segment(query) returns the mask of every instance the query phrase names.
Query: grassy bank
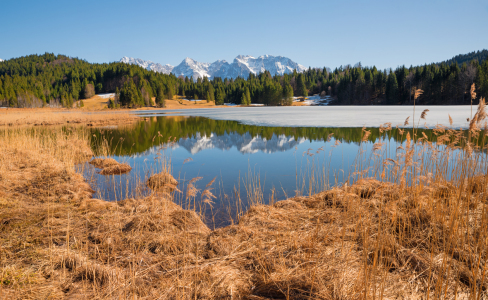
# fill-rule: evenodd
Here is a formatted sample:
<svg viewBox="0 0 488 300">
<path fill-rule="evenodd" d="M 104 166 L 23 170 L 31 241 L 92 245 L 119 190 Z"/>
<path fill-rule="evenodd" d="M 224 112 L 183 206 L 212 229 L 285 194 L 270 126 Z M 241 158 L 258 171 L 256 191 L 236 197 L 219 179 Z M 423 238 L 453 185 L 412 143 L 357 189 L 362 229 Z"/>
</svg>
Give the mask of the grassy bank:
<svg viewBox="0 0 488 300">
<path fill-rule="evenodd" d="M 40 126 L 63 125 L 79 125 L 96 126 L 129 124 L 140 119 L 136 116 L 131 114 L 127 111 L 114 111 L 92 112 L 90 113 L 77 110 L 57 109 L 43 108 L 36 108 L 32 109 L 0 109 L 0 128 L 6 126 L 10 127 L 25 126 Z"/>
<path fill-rule="evenodd" d="M 91 159 L 90 135 L 81 127 L 39 127 L 7 126 L 0 130 L 0 298 L 5 299 L 330 299 L 482 299 L 487 298 L 488 216 L 486 160 L 483 147 L 486 130 L 479 129 L 485 118 L 483 106 L 471 122 L 470 135 L 439 126 L 432 141 L 406 132 L 406 141 L 398 145 L 398 156 L 394 159 L 382 157 L 382 152 L 388 145 L 379 141 L 374 147 L 374 168 L 365 170 L 359 165 L 353 182 L 307 197 L 296 197 L 269 205 L 256 204 L 240 217 L 237 224 L 210 231 L 196 211 L 184 210 L 174 203 L 172 191 L 165 189 L 142 199 L 127 199 L 114 203 L 90 198 L 93 192 L 82 176 L 74 171 L 74 164 Z M 363 141 L 367 141 L 370 133 L 364 129 Z M 383 126 L 381 130 L 390 131 L 392 126 Z"/>
</svg>

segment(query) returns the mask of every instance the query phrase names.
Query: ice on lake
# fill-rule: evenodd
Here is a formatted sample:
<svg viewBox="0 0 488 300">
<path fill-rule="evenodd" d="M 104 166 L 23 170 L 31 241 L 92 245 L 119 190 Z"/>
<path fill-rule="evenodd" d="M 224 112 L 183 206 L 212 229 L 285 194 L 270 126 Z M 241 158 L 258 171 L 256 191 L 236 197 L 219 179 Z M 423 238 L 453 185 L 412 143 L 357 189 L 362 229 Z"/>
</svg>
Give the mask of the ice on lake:
<svg viewBox="0 0 488 300">
<path fill-rule="evenodd" d="M 407 117 L 409 117 L 409 128 L 415 122 L 415 126 L 434 128 L 438 123 L 449 127 L 449 114 L 453 121 L 452 128 L 469 128 L 468 118 L 475 114 L 477 106 L 465 106 L 417 106 L 413 115 L 413 106 L 313 106 L 291 107 L 240 107 L 189 109 L 180 110 L 138 111 L 141 116 L 175 115 L 192 116 L 200 116 L 218 120 L 233 120 L 249 125 L 284 127 L 377 127 L 388 122 L 394 126 L 398 125 L 402 127 Z M 428 109 L 426 119 L 420 119 L 421 112 Z"/>
</svg>

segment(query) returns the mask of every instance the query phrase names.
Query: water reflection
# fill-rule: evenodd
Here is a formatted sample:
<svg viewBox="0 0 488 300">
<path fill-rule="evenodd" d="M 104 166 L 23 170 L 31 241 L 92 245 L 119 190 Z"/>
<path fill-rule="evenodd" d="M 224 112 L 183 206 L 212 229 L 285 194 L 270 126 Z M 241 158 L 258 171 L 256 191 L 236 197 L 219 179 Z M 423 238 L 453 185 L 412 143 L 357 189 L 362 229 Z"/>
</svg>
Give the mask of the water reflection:
<svg viewBox="0 0 488 300">
<path fill-rule="evenodd" d="M 89 165 L 85 165 L 85 176 L 91 178 L 100 198 L 110 200 L 120 200 L 130 197 L 139 197 L 150 193 L 143 182 L 152 174 L 160 172 L 164 161 L 170 161 L 173 168 L 172 172 L 179 182 L 179 187 L 182 192 L 176 195 L 177 202 L 184 207 L 191 205 L 184 192 L 190 178 L 203 177 L 195 185 L 201 192 L 209 181 L 217 177 L 213 187 L 216 198 L 211 210 L 214 216 L 207 222 L 217 226 L 229 224 L 229 216 L 234 217 L 240 211 L 244 211 L 250 202 L 266 202 L 283 199 L 298 194 L 307 194 L 319 191 L 329 186 L 342 183 L 360 167 L 364 169 L 374 165 L 375 158 L 394 158 L 397 153 L 397 147 L 403 144 L 407 132 L 402 135 L 398 128 L 383 132 L 378 128 L 368 128 L 371 132 L 368 142 L 361 143 L 363 132 L 361 128 L 269 127 L 246 125 L 233 121 L 214 120 L 201 117 L 168 116 L 168 117 L 147 117 L 135 124 L 121 128 L 104 128 L 92 129 L 94 149 L 101 145 L 105 145 L 118 161 L 129 163 L 133 169 L 129 174 L 110 176 L 101 176 Z M 373 154 L 372 147 L 380 139 L 388 144 L 383 150 Z M 434 133 L 430 130 L 424 130 L 417 135 L 426 136 L 431 140 Z M 199 210 L 211 209 L 201 202 L 193 201 Z"/>
<path fill-rule="evenodd" d="M 286 127 L 272 127 L 245 125 L 235 121 L 216 120 L 200 117 L 166 116 L 168 117 L 145 117 L 143 121 L 125 128 L 113 129 L 108 128 L 102 129 L 94 129 L 93 133 L 96 137 L 95 141 L 108 140 L 111 151 L 120 155 L 130 155 L 143 153 L 153 147 L 171 140 L 188 150 L 191 154 L 195 154 L 205 149 L 217 148 L 223 150 L 227 150 L 235 146 L 242 153 L 253 153 L 260 152 L 271 153 L 279 151 L 287 151 L 304 142 L 325 141 L 331 137 L 345 143 L 351 143 L 360 144 L 362 136 L 362 129 L 357 127 L 347 128 Z M 396 141 L 404 141 L 406 135 L 401 135 L 396 128 L 382 134 L 379 128 L 366 128 L 371 131 L 370 140 L 375 141 L 381 136 L 387 139 L 392 139 Z M 431 139 L 433 130 L 422 130 Z"/>
</svg>

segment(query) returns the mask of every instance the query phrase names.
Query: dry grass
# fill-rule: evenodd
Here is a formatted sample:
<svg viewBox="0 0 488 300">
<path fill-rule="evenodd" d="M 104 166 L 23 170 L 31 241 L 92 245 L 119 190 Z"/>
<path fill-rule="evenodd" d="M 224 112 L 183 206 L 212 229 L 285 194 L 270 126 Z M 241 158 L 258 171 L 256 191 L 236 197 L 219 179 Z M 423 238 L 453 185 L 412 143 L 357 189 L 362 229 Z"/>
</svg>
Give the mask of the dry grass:
<svg viewBox="0 0 488 300">
<path fill-rule="evenodd" d="M 131 171 L 132 169 L 128 164 L 122 163 L 117 162 L 115 159 L 111 158 L 105 158 L 107 159 L 100 158 L 96 158 L 88 162 L 91 164 L 95 167 L 102 170 L 98 174 L 105 175 L 118 175 L 127 173 Z"/>
<path fill-rule="evenodd" d="M 32 126 L 61 125 L 68 125 L 77 124 L 91 126 L 103 126 L 111 124 L 129 124 L 138 120 L 138 117 L 122 111 L 116 111 L 94 112 L 90 113 L 77 110 L 40 108 L 38 109 L 4 109 L 0 110 L 0 128 L 4 126 L 14 127 L 23 125 Z"/>
<path fill-rule="evenodd" d="M 201 216 L 174 203 L 170 190 L 177 187 L 168 165 L 163 168 L 164 172 L 150 177 L 146 184 L 156 191 L 164 190 L 141 199 L 128 199 L 117 202 L 107 202 L 90 198 L 93 192 L 81 176 L 73 171 L 73 164 L 90 158 L 90 136 L 81 129 L 40 131 L 36 129 L 6 128 L 0 134 L 0 298 L 13 299 L 370 299 L 487 299 L 488 204 L 486 160 L 479 143 L 486 133 L 473 124 L 468 140 L 460 132 L 440 127 L 436 129 L 436 144 L 423 137 L 412 139 L 409 134 L 396 159 L 383 159 L 381 152 L 386 146 L 378 142 L 374 156 L 379 162 L 372 175 L 383 180 L 360 178 L 368 172 L 361 172 L 356 182 L 307 197 L 297 197 L 267 205 L 256 204 L 240 218 L 238 224 L 211 231 L 202 221 Z M 99 167 L 117 165 L 110 160 L 92 160 Z M 202 193 L 211 203 L 211 182 Z M 484 116 L 484 110 L 477 112 L 477 121 Z M 381 130 L 390 131 L 392 126 L 383 126 Z M 364 131 L 365 142 L 369 135 Z"/>
<path fill-rule="evenodd" d="M 145 110 L 150 109 L 186 109 L 190 108 L 192 109 L 197 108 L 220 107 L 226 107 L 224 106 L 216 106 L 213 101 L 209 102 L 205 101 L 198 101 L 184 100 L 183 97 L 175 95 L 173 99 L 166 99 L 166 108 L 146 107 L 140 108 Z M 84 107 L 78 109 L 85 111 L 93 111 L 106 110 L 108 106 L 109 99 L 100 97 L 96 95 L 88 99 L 83 99 Z M 151 102 L 155 103 L 155 98 L 153 97 Z"/>
<path fill-rule="evenodd" d="M 159 173 L 151 176 L 147 181 L 147 186 L 153 190 L 156 191 L 169 193 L 175 191 L 177 188 L 178 182 L 169 172 L 165 171 L 166 172 Z"/>
</svg>

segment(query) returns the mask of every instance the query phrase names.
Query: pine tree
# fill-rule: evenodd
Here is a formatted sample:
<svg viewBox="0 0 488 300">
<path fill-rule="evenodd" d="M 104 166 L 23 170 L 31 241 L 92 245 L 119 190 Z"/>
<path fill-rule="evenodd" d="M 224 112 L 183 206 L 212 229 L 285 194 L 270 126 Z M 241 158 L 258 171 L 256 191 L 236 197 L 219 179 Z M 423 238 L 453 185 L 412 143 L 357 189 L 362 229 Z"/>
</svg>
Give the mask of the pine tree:
<svg viewBox="0 0 488 300">
<path fill-rule="evenodd" d="M 247 100 L 246 95 L 247 94 L 243 93 L 241 95 L 241 100 L 240 104 L 243 106 L 247 106 L 248 104 Z"/>
<path fill-rule="evenodd" d="M 300 96 L 307 97 L 308 95 L 304 79 L 304 75 L 300 73 L 299 75 L 298 73 L 297 91 L 297 96 Z"/>
<path fill-rule="evenodd" d="M 396 75 L 393 71 L 389 73 L 387 82 L 386 91 L 387 103 L 390 105 L 396 104 L 398 100 L 398 84 Z"/>
<path fill-rule="evenodd" d="M 172 100 L 174 96 L 174 89 L 172 84 L 168 84 L 165 89 L 166 91 L 166 98 Z"/>
<path fill-rule="evenodd" d="M 156 99 L 156 105 L 159 107 L 165 107 L 164 91 L 162 86 L 159 86 L 157 92 Z"/>
<path fill-rule="evenodd" d="M 250 105 L 251 103 L 251 97 L 250 92 L 248 87 L 247 86 L 245 90 L 246 102 L 247 104 L 245 105 Z"/>
<path fill-rule="evenodd" d="M 207 98 L 207 102 L 212 101 L 216 100 L 215 99 L 215 94 L 214 89 L 212 85 L 212 84 L 209 83 L 208 87 L 208 91 L 209 97 Z"/>
<path fill-rule="evenodd" d="M 286 83 L 283 89 L 283 101 L 282 105 L 286 105 L 288 106 L 292 105 L 293 101 L 293 89 L 290 84 Z"/>
<path fill-rule="evenodd" d="M 224 104 L 224 100 L 225 96 L 224 92 L 220 87 L 217 92 L 217 96 L 215 100 L 215 105 L 222 105 Z"/>
</svg>

